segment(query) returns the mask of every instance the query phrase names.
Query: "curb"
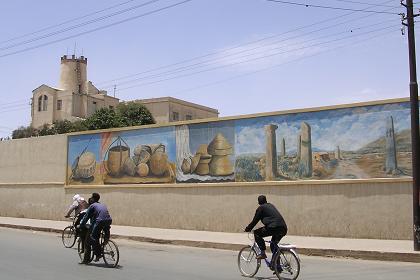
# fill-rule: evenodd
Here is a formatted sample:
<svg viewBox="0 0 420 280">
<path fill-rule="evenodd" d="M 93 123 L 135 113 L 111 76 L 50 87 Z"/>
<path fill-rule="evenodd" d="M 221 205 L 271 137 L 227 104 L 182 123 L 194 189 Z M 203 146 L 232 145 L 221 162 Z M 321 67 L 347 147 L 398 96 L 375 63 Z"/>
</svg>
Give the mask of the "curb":
<svg viewBox="0 0 420 280">
<path fill-rule="evenodd" d="M 383 252 L 379 251 L 348 250 L 330 249 L 303 248 L 296 248 L 299 255 L 313 256 L 326 257 L 347 258 L 367 260 L 390 261 L 420 263 L 420 254 L 416 253 Z M 242 244 L 233 244 L 201 241 L 181 240 L 171 240 L 137 236 L 129 236 L 112 234 L 112 237 L 118 239 L 132 240 L 134 241 L 151 243 L 183 246 L 216 249 L 238 251 L 246 245 Z M 24 225 L 2 224 L 0 222 L 0 227 L 46 232 L 61 233 L 62 230 L 51 228 L 28 226 Z"/>
</svg>

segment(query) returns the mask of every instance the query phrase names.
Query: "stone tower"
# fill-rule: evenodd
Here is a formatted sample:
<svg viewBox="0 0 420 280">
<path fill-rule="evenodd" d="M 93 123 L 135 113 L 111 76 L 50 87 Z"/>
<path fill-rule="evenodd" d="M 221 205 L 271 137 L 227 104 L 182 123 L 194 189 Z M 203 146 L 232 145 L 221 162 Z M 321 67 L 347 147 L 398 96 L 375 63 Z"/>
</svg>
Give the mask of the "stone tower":
<svg viewBox="0 0 420 280">
<path fill-rule="evenodd" d="M 65 55 L 61 57 L 61 64 L 60 75 L 59 88 L 62 90 L 69 91 L 75 93 L 86 93 L 84 88 L 87 81 L 87 59 L 83 56 L 77 58 L 74 54 L 70 57 Z"/>
</svg>

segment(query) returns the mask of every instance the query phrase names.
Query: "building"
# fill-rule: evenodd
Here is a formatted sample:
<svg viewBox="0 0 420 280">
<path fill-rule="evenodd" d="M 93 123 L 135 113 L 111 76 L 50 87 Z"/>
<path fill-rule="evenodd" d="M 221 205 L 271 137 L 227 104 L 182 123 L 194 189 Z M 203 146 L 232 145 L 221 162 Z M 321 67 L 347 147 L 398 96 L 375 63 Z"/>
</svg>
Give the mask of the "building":
<svg viewBox="0 0 420 280">
<path fill-rule="evenodd" d="M 61 64 L 60 79 L 58 88 L 52 87 L 44 84 L 33 90 L 32 106 L 31 111 L 32 121 L 31 126 L 36 128 L 46 124 L 51 124 L 56 121 L 63 120 L 68 120 L 72 121 L 78 119 L 82 119 L 91 115 L 98 109 L 104 107 L 114 108 L 119 104 L 119 99 L 107 95 L 106 91 L 97 89 L 91 82 L 87 80 L 87 59 L 83 56 L 77 58 L 74 54 L 70 57 L 64 55 L 61 59 Z"/>
<path fill-rule="evenodd" d="M 189 102 L 171 97 L 163 97 L 159 98 L 155 98 L 135 100 L 134 102 L 140 103 L 144 105 L 151 113 L 158 124 L 163 124 L 171 122 L 197 119 L 210 118 L 217 118 L 219 113 L 217 109 L 212 108 Z"/>
<path fill-rule="evenodd" d="M 83 56 L 79 57 L 73 55 L 70 57 L 64 55 L 61 59 L 60 79 L 58 88 L 52 87 L 44 84 L 33 90 L 31 114 L 32 119 L 31 126 L 37 128 L 45 124 L 51 124 L 57 121 L 64 120 L 68 120 L 72 121 L 86 118 L 93 114 L 96 110 L 104 107 L 109 108 L 115 108 L 119 103 L 119 99 L 114 97 L 108 96 L 106 91 L 97 89 L 91 82 L 87 80 L 87 58 Z M 218 110 L 178 99 L 170 97 L 156 98 L 136 100 L 134 101 L 144 105 L 151 112 L 157 124 L 163 124 L 176 121 L 218 117 Z"/>
</svg>

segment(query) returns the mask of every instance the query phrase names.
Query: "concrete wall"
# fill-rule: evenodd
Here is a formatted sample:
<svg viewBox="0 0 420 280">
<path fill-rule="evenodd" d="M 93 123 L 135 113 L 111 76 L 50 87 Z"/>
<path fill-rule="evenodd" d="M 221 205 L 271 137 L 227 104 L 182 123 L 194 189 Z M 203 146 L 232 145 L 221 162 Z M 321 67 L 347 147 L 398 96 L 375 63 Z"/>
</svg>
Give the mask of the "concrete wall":
<svg viewBox="0 0 420 280">
<path fill-rule="evenodd" d="M 27 183 L 31 184 L 35 183 L 58 182 L 63 183 L 65 178 L 66 163 L 67 155 L 67 137 L 64 135 L 57 135 L 55 136 L 50 136 L 20 139 L 9 141 L 4 141 L 0 142 L 0 183 Z"/>
<path fill-rule="evenodd" d="M 369 183 L 365 180 L 358 183 L 348 181 L 340 183 L 292 184 L 265 183 L 256 185 L 233 183 L 214 186 L 202 184 L 194 186 L 184 185 L 173 187 L 158 185 L 145 187 L 133 186 L 118 187 L 114 186 L 67 188 L 60 184 L 17 185 L 9 184 L 0 184 L 0 196 L 2 200 L 0 207 L 0 216 L 4 216 L 49 219 L 61 219 L 71 201 L 72 196 L 76 193 L 81 193 L 87 197 L 93 192 L 100 192 L 102 201 L 108 205 L 115 224 L 152 227 L 234 232 L 240 232 L 251 220 L 257 205 L 256 199 L 259 194 L 266 194 L 269 201 L 275 204 L 284 216 L 289 227 L 289 234 L 295 235 L 391 239 L 411 239 L 412 209 L 411 182 L 383 182 Z"/>
</svg>

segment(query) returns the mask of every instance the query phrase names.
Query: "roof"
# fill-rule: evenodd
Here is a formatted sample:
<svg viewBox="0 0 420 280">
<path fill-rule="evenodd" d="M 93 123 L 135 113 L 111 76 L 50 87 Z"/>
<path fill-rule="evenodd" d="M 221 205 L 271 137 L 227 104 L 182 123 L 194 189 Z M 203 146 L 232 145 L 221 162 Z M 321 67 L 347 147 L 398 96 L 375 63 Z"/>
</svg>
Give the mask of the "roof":
<svg viewBox="0 0 420 280">
<path fill-rule="evenodd" d="M 202 110 L 209 111 L 216 114 L 219 114 L 219 111 L 216 109 L 198 104 L 179 99 L 171 97 L 158 97 L 160 98 L 141 99 L 133 100 L 131 101 L 138 102 L 145 104 L 165 102 L 170 102 L 177 103 L 183 105 L 197 108 Z"/>
</svg>

